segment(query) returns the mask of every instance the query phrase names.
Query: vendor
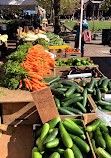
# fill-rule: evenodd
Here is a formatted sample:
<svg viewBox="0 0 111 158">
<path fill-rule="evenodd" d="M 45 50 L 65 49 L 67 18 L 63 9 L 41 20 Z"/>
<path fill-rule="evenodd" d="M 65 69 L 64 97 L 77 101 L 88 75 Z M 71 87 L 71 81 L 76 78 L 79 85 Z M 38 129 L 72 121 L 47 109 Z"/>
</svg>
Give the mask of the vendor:
<svg viewBox="0 0 111 158">
<path fill-rule="evenodd" d="M 36 29 L 39 27 L 40 30 L 42 30 L 42 26 L 43 26 L 42 22 L 43 16 L 42 17 L 43 13 L 41 10 L 39 10 L 37 16 L 35 13 L 34 18 L 33 25 L 35 30 Z"/>
</svg>

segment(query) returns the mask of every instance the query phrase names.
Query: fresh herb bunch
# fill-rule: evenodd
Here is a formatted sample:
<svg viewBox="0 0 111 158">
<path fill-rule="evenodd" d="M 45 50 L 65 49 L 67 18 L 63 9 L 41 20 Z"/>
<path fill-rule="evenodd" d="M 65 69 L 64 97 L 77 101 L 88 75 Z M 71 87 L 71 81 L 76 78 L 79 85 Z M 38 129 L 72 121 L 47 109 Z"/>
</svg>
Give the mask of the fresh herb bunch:
<svg viewBox="0 0 111 158">
<path fill-rule="evenodd" d="M 44 49 L 49 49 L 49 46 L 48 41 L 47 41 L 43 38 L 38 38 L 37 40 L 33 42 L 33 45 L 39 44 L 40 46 L 41 44 Z"/>
<path fill-rule="evenodd" d="M 28 49 L 32 47 L 32 44 L 31 43 L 27 43 L 23 45 L 19 45 L 17 48 L 17 51 L 16 51 L 12 53 L 8 56 L 7 55 L 7 59 L 20 62 L 20 63 L 24 61 L 25 59 L 25 57 L 27 54 Z"/>
<path fill-rule="evenodd" d="M 1 85 L 9 89 L 17 89 L 19 85 L 20 80 L 24 78 L 28 77 L 28 73 L 26 73 L 24 68 L 25 67 L 21 66 L 20 62 L 21 64 L 25 59 L 25 57 L 27 54 L 28 49 L 32 47 L 32 44 L 28 44 L 30 43 L 18 46 L 17 51 L 16 51 L 8 56 L 7 59 L 10 59 L 5 63 L 4 70 L 4 74 L 2 78 Z"/>
<path fill-rule="evenodd" d="M 51 46 L 63 46 L 64 45 L 65 47 L 66 44 L 63 40 L 63 39 L 59 37 L 60 36 L 53 34 L 55 33 L 45 33 L 45 34 L 50 41 L 49 44 Z"/>
</svg>

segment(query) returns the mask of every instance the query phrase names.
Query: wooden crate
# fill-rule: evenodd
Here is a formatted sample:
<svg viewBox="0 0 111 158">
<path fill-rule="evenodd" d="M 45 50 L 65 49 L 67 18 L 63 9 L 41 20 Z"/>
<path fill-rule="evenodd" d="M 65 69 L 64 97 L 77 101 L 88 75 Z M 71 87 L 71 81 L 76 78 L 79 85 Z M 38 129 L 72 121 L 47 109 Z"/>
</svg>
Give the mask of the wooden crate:
<svg viewBox="0 0 111 158">
<path fill-rule="evenodd" d="M 83 66 L 79 67 L 75 66 L 63 66 L 59 67 L 55 67 L 54 70 L 54 76 L 60 76 L 58 77 L 67 76 L 68 75 L 70 70 L 75 70 L 77 68 L 81 68 L 79 69 L 83 70 L 88 66 Z M 99 67 L 94 67 L 93 65 L 89 65 L 89 68 L 92 68 L 90 69 L 95 68 L 98 74 L 102 76 L 104 76 L 98 68 Z"/>
<path fill-rule="evenodd" d="M 5 94 L 1 97 L 0 98 L 1 117 L 1 123 L 9 125 L 15 125 L 21 123 L 21 124 L 25 124 L 29 125 L 34 123 L 36 122 L 40 122 L 40 120 L 35 104 L 33 103 L 33 99 L 29 91 L 21 90 L 11 90 L 4 88 L 0 88 L 4 93 Z"/>
<path fill-rule="evenodd" d="M 84 114 L 83 117 L 84 122 L 83 120 L 84 127 L 85 127 L 92 122 L 97 119 L 99 118 L 97 117 L 96 113 L 92 113 L 90 114 Z M 90 137 L 89 136 L 88 132 L 86 132 L 88 140 L 90 144 L 90 145 L 93 155 L 94 158 L 98 158 L 95 153 L 93 149 L 93 148 Z M 106 113 L 109 114 L 111 115 L 111 112 Z"/>
</svg>

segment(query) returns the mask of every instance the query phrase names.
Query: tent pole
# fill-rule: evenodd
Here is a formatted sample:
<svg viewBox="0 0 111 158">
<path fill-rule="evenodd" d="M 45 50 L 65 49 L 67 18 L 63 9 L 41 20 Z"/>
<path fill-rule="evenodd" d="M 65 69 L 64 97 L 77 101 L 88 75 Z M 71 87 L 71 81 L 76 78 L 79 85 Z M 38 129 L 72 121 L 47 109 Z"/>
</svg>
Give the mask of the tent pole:
<svg viewBox="0 0 111 158">
<path fill-rule="evenodd" d="M 81 0 L 81 9 L 80 22 L 80 29 L 79 42 L 79 52 L 81 52 L 81 43 L 82 31 L 82 27 L 83 15 L 83 0 Z"/>
</svg>

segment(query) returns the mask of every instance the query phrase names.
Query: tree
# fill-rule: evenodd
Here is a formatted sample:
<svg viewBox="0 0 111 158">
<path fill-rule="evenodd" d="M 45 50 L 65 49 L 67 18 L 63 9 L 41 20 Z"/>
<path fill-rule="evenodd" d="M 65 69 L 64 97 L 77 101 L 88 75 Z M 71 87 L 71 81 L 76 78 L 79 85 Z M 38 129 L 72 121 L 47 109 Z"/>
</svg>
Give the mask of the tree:
<svg viewBox="0 0 111 158">
<path fill-rule="evenodd" d="M 111 9 L 111 0 L 105 0 L 102 5 L 102 7 L 106 12 Z"/>
</svg>

